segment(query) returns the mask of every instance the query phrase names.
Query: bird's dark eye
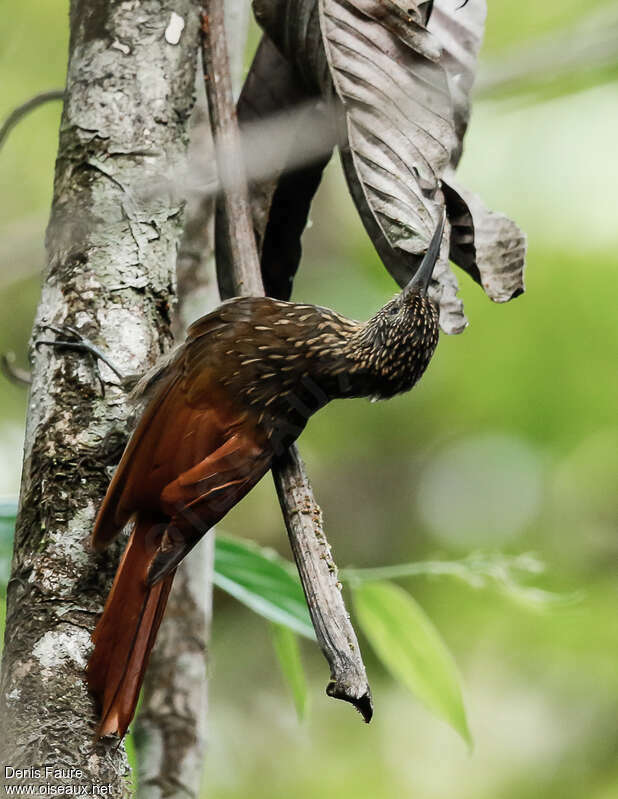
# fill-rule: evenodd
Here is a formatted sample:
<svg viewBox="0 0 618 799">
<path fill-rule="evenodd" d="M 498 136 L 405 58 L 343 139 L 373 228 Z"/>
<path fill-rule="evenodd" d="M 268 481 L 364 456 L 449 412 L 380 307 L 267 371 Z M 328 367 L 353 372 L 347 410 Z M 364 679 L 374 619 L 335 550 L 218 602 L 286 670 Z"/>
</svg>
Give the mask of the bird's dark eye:
<svg viewBox="0 0 618 799">
<path fill-rule="evenodd" d="M 390 306 L 388 310 L 389 317 L 390 316 L 394 316 L 398 314 L 399 312 L 399 306 L 395 304 L 391 306 Z"/>
</svg>

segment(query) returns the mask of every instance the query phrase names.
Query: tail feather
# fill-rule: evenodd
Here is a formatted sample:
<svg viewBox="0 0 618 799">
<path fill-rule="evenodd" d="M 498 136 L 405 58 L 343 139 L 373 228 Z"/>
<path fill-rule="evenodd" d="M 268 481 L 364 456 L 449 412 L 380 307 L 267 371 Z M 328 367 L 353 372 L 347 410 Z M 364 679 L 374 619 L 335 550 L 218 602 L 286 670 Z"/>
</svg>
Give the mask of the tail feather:
<svg viewBox="0 0 618 799">
<path fill-rule="evenodd" d="M 156 523 L 151 519 L 138 519 L 120 564 L 103 613 L 92 636 L 95 646 L 87 667 L 88 686 L 101 705 L 101 720 L 97 733 L 97 738 L 116 732 L 123 737 L 133 717 L 148 661 L 165 608 L 173 580 L 174 571 L 153 585 L 147 585 L 146 579 L 149 567 L 158 548 L 165 525 Z"/>
</svg>

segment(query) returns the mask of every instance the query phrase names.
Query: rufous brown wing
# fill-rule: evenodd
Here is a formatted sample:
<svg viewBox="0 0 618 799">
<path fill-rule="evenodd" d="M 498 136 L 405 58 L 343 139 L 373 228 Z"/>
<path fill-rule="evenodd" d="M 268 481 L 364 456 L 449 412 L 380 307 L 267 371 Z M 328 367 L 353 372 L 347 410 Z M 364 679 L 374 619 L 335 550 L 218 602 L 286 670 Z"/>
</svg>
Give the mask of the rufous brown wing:
<svg viewBox="0 0 618 799">
<path fill-rule="evenodd" d="M 440 248 L 444 227 L 443 215 L 419 269 L 406 288 L 366 322 L 350 320 L 324 307 L 254 297 L 236 298 L 191 325 L 186 341 L 158 370 L 143 381 L 148 401 L 139 423 L 121 459 L 96 520 L 92 538 L 94 549 L 103 549 L 132 518 L 133 529 L 102 616 L 93 635 L 95 647 L 87 668 L 89 686 L 102 706 L 98 734 L 125 733 L 132 718 L 148 660 L 178 564 L 203 535 L 241 499 L 269 469 L 274 456 L 298 437 L 310 416 L 333 399 L 366 396 L 385 399 L 412 388 L 425 371 L 438 341 L 438 308 L 427 296 L 427 289 Z"/>
<path fill-rule="evenodd" d="M 177 565 L 202 536 L 232 508 L 268 470 L 273 456 L 270 442 L 256 422 L 255 413 L 240 404 L 222 386 L 206 363 L 202 369 L 198 386 L 194 380 L 187 389 L 187 357 L 173 361 L 155 381 L 153 394 L 117 469 L 96 520 L 92 538 L 94 549 L 102 550 L 133 517 L 133 529 L 101 618 L 93 634 L 95 647 L 87 667 L 88 685 L 102 707 L 98 735 L 125 734 L 134 712 L 146 666 L 166 604 Z"/>
</svg>

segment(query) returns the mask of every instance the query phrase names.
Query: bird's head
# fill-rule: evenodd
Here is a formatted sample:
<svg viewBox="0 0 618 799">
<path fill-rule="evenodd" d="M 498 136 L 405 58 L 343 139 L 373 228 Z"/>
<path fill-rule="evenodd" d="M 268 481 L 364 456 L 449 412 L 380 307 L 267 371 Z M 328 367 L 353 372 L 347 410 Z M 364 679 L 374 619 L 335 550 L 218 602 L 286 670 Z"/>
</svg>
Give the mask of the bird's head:
<svg viewBox="0 0 618 799">
<path fill-rule="evenodd" d="M 421 327 L 423 320 L 428 316 L 435 318 L 438 310 L 436 305 L 428 296 L 428 288 L 439 256 L 445 224 L 445 212 L 444 209 L 431 239 L 429 246 L 415 274 L 408 283 L 396 297 L 384 306 L 374 319 L 379 322 L 381 327 L 386 325 L 392 330 Z"/>
<path fill-rule="evenodd" d="M 431 359 L 437 343 L 439 311 L 437 306 L 427 295 L 429 284 L 439 255 L 445 224 L 445 213 L 443 212 L 425 255 L 414 276 L 398 295 L 381 309 L 365 326 L 361 336 L 365 359 L 380 374 L 383 382 L 375 395 L 385 397 L 411 388 L 421 376 Z"/>
</svg>

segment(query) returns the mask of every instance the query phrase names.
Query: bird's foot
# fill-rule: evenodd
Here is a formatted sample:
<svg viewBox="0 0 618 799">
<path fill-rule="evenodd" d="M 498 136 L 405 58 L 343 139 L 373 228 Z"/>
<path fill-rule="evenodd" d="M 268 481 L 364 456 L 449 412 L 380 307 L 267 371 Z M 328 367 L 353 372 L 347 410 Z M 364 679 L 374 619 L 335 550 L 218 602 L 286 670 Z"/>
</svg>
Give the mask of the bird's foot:
<svg viewBox="0 0 618 799">
<path fill-rule="evenodd" d="M 99 369 L 99 361 L 103 362 L 117 377 L 124 388 L 125 379 L 122 374 L 106 356 L 105 354 L 75 328 L 69 325 L 58 326 L 52 325 L 43 325 L 42 329 L 49 330 L 64 338 L 48 339 L 38 339 L 33 343 L 36 348 L 42 345 L 88 353 L 92 358 L 96 376 L 100 384 L 103 395 L 105 394 L 105 385 Z"/>
</svg>

